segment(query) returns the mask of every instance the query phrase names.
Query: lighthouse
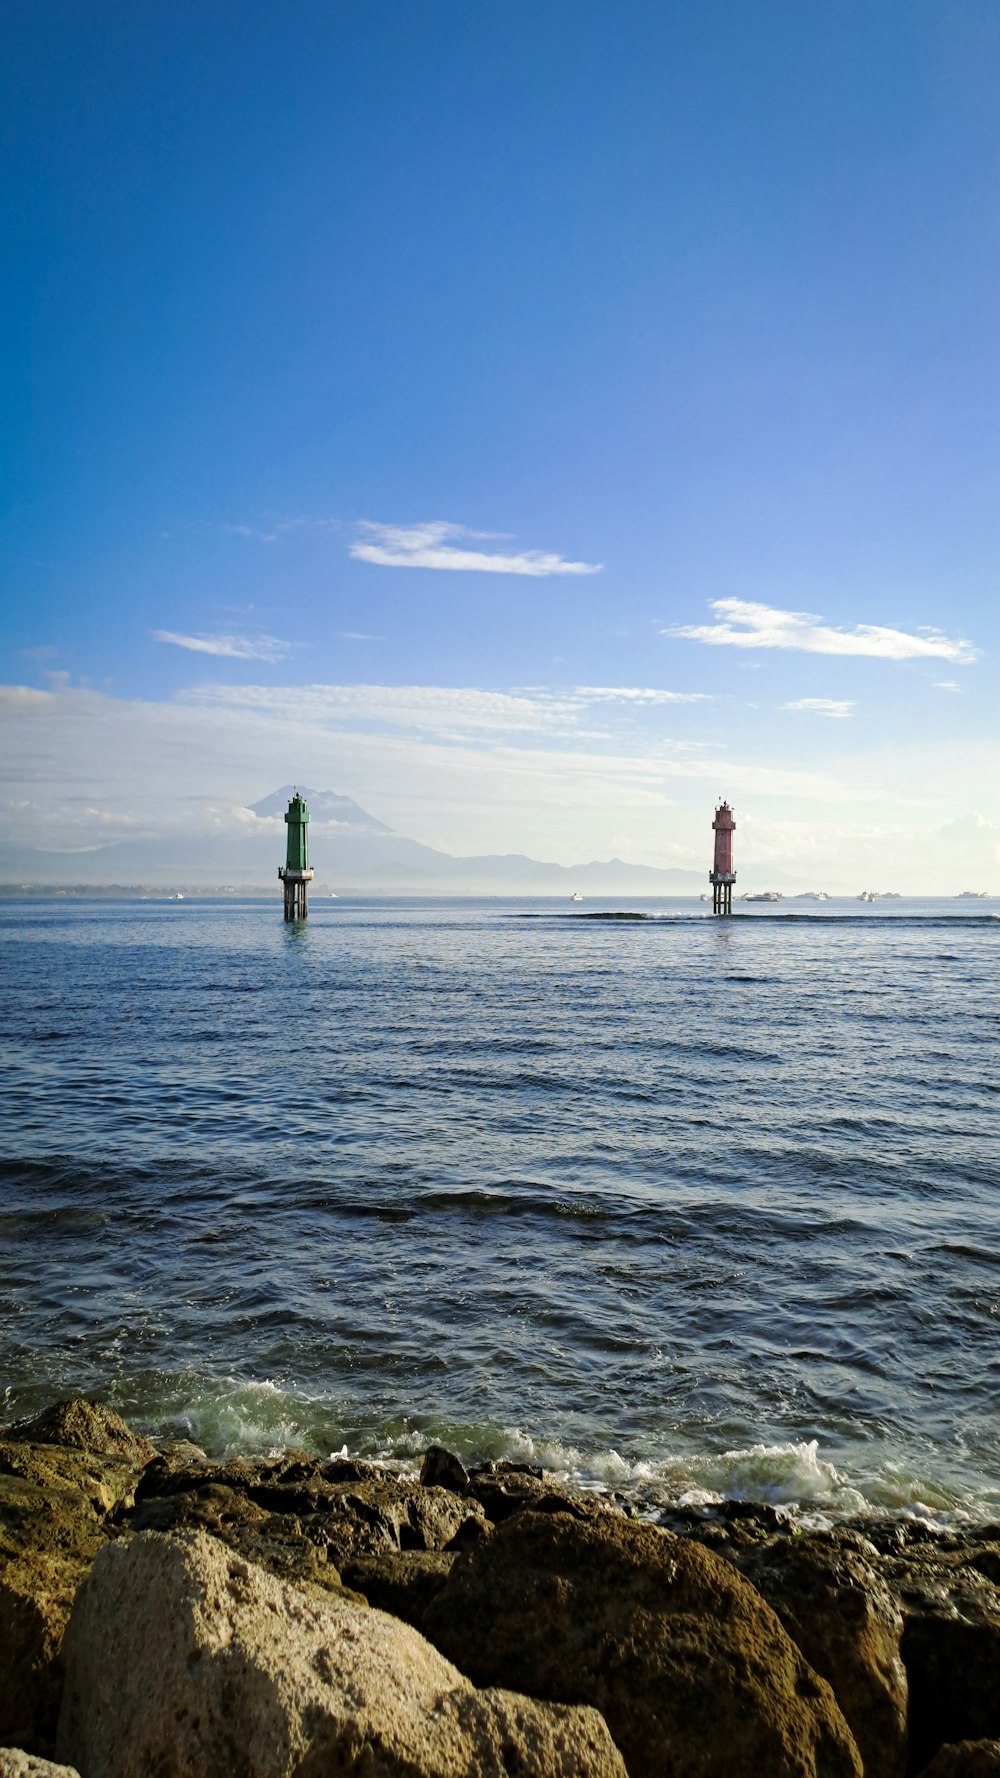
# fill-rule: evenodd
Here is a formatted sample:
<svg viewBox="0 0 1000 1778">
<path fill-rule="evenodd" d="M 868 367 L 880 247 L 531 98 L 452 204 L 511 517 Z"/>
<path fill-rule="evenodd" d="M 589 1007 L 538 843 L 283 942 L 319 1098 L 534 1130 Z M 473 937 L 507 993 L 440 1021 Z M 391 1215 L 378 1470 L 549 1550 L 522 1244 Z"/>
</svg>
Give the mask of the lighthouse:
<svg viewBox="0 0 1000 1778">
<path fill-rule="evenodd" d="M 314 874 L 308 865 L 307 846 L 307 827 L 310 819 L 305 798 L 296 790 L 289 803 L 284 819 L 287 826 L 286 865 L 279 868 L 278 874 L 284 885 L 284 920 L 289 921 L 307 918 L 307 886 Z"/>
<path fill-rule="evenodd" d="M 724 800 L 716 810 L 713 825 L 715 836 L 713 867 L 709 874 L 709 879 L 713 886 L 713 914 L 731 915 L 733 886 L 735 879 L 732 860 L 732 837 L 735 825 L 732 809 Z"/>
</svg>

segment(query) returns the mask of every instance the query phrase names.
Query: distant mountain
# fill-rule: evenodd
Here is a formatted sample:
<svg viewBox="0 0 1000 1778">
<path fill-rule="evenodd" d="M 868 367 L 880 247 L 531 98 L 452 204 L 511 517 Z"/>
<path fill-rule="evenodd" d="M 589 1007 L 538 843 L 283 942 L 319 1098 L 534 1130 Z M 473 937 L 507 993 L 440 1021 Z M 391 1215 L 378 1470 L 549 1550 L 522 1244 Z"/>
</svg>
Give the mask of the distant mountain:
<svg viewBox="0 0 1000 1778">
<path fill-rule="evenodd" d="M 632 865 L 617 858 L 571 866 L 539 861 L 520 854 L 456 857 L 398 834 L 346 795 L 286 784 L 246 809 L 232 828 L 194 836 L 188 844 L 173 837 L 127 840 L 82 852 L 24 850 L 2 859 L 2 879 L 50 884 L 146 884 L 159 887 L 261 889 L 275 880 L 284 855 L 283 816 L 295 788 L 306 797 L 310 815 L 310 860 L 316 873 L 314 892 L 429 894 L 570 894 L 575 891 L 613 895 L 683 895 L 704 889 L 708 872 Z"/>
<path fill-rule="evenodd" d="M 387 833 L 393 831 L 362 809 L 352 798 L 328 790 L 319 792 L 294 785 L 284 785 L 267 797 L 249 807 L 258 818 L 283 817 L 292 796 L 300 789 L 307 800 L 311 823 L 314 828 L 320 823 L 346 827 L 356 832 Z"/>
</svg>

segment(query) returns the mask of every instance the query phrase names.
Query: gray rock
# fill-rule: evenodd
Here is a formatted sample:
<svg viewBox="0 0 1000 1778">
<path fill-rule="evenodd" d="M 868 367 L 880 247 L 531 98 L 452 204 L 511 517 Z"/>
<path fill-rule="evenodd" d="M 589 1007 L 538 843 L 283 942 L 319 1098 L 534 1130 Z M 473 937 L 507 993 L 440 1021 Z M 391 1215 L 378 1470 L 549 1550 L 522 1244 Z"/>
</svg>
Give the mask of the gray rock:
<svg viewBox="0 0 1000 1778">
<path fill-rule="evenodd" d="M 91 1778 L 302 1778 L 323 1778 L 337 1771 L 358 1771 L 375 1778 L 626 1778 L 625 1768 L 601 1717 L 593 1710 L 554 1707 L 499 1691 L 477 1691 L 412 1628 L 380 1612 L 304 1593 L 246 1563 L 203 1532 L 186 1533 L 176 1540 L 148 1532 L 104 1548 L 77 1597 L 65 1643 L 66 1683 L 56 1751 Z"/>
</svg>

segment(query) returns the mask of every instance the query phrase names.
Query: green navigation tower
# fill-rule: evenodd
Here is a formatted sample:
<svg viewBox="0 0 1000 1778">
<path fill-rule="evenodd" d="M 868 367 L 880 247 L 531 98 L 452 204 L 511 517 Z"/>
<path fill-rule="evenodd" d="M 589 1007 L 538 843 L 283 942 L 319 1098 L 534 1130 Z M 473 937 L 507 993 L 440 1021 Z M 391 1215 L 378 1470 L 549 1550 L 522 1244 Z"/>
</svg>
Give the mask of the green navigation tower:
<svg viewBox="0 0 1000 1778">
<path fill-rule="evenodd" d="M 314 874 L 308 865 L 307 846 L 307 827 L 310 818 L 304 797 L 296 790 L 283 819 L 287 825 L 287 841 L 286 864 L 277 871 L 284 884 L 284 920 L 288 921 L 307 918 L 307 886 Z"/>
</svg>

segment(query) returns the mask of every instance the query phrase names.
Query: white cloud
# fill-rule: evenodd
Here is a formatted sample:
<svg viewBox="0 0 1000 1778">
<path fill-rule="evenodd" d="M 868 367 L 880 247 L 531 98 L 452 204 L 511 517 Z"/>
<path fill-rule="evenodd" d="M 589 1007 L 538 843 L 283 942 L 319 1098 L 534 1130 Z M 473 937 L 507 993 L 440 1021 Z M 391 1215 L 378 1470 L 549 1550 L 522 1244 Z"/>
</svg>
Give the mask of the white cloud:
<svg viewBox="0 0 1000 1778">
<path fill-rule="evenodd" d="M 455 547 L 454 539 L 486 540 L 497 534 L 475 532 L 445 521 L 430 521 L 407 528 L 365 521 L 359 526 L 360 536 L 348 547 L 352 558 L 382 566 L 497 573 L 536 577 L 598 573 L 603 565 L 568 560 L 554 553 L 532 550 L 512 554 Z"/>
<path fill-rule="evenodd" d="M 367 641 L 376 642 L 384 640 L 384 636 L 368 633 L 349 631 L 338 631 L 337 635 L 339 639 L 354 641 Z"/>
<path fill-rule="evenodd" d="M 775 648 L 831 655 L 862 656 L 901 660 L 915 658 L 940 658 L 966 665 L 976 659 L 979 651 L 966 639 L 951 639 L 932 629 L 923 629 L 916 634 L 881 626 L 860 624 L 849 630 L 827 625 L 819 618 L 808 613 L 780 610 L 763 604 L 735 599 L 722 599 L 709 602 L 719 621 L 711 625 L 677 626 L 660 633 L 708 643 L 746 648 Z"/>
<path fill-rule="evenodd" d="M 949 692 L 958 692 L 960 689 L 958 682 L 953 680 L 935 682 L 935 688 L 945 690 Z"/>
<path fill-rule="evenodd" d="M 575 690 L 575 696 L 585 703 L 612 702 L 631 703 L 637 705 L 652 705 L 690 703 L 711 701 L 713 694 L 680 692 L 648 688 L 579 686 Z"/>
<path fill-rule="evenodd" d="M 292 645 L 267 634 L 250 637 L 229 634 L 189 635 L 162 630 L 156 630 L 151 633 L 155 641 L 172 645 L 192 652 L 237 659 L 277 661 L 289 653 Z"/>
<path fill-rule="evenodd" d="M 218 685 L 203 686 L 182 694 L 184 701 L 206 707 L 240 709 L 298 719 L 328 727 L 353 723 L 367 723 L 434 733 L 446 736 L 493 731 L 532 733 L 556 730 L 567 731 L 575 726 L 578 706 L 572 698 L 542 693 L 535 695 L 460 687 L 311 684 L 302 686 Z"/>
<path fill-rule="evenodd" d="M 856 706 L 853 700 L 838 700 L 819 697 L 805 697 L 787 702 L 780 707 L 787 711 L 810 713 L 833 719 L 849 718 Z"/>
<path fill-rule="evenodd" d="M 621 704 L 627 709 L 700 701 L 709 694 L 681 693 L 644 688 L 578 687 L 555 692 L 543 687 L 518 688 L 512 691 L 468 687 L 311 684 L 297 687 L 249 685 L 223 686 L 216 684 L 195 688 L 180 695 L 188 702 L 269 712 L 296 712 L 321 725 L 369 723 L 450 737 L 502 731 L 525 734 L 564 735 L 578 740 L 602 738 L 582 726 L 582 718 L 590 706 Z"/>
</svg>

